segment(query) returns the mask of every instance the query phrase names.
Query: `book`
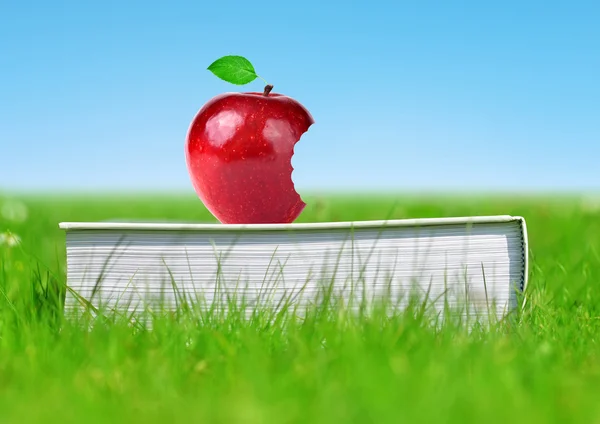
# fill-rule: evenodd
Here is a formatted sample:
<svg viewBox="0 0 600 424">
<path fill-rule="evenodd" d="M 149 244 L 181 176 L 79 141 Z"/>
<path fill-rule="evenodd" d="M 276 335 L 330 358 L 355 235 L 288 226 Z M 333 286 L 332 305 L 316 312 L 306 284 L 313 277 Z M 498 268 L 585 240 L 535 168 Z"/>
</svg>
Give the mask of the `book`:
<svg viewBox="0 0 600 424">
<path fill-rule="evenodd" d="M 67 280 L 68 291 L 65 301 L 65 313 L 76 313 L 84 307 L 131 314 L 144 310 L 175 311 L 187 302 L 200 307 L 231 307 L 232 298 L 245 308 L 293 306 L 297 312 L 327 296 L 350 307 L 369 305 L 386 300 L 396 308 L 404 308 L 412 298 L 426 299 L 438 313 L 449 308 L 463 308 L 464 313 L 475 312 L 485 318 L 501 318 L 518 307 L 520 296 L 526 288 L 528 271 L 528 247 L 526 221 L 520 216 L 496 216 L 404 219 L 400 220 L 247 225 L 149 222 L 63 222 L 58 225 L 66 234 Z"/>
</svg>

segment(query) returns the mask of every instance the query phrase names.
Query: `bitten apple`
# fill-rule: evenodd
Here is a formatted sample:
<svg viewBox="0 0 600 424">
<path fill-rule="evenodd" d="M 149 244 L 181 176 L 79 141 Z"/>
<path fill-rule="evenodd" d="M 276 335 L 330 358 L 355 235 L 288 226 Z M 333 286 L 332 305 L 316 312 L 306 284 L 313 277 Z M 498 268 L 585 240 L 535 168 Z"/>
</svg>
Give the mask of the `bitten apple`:
<svg viewBox="0 0 600 424">
<path fill-rule="evenodd" d="M 187 168 L 195 191 L 209 211 L 223 224 L 284 223 L 291 223 L 298 217 L 306 205 L 296 191 L 292 179 L 293 168 L 291 162 L 295 144 L 315 121 L 307 109 L 291 97 L 271 92 L 273 86 L 266 85 L 264 92 L 226 93 L 212 98 L 199 110 L 188 130 L 185 147 Z"/>
</svg>

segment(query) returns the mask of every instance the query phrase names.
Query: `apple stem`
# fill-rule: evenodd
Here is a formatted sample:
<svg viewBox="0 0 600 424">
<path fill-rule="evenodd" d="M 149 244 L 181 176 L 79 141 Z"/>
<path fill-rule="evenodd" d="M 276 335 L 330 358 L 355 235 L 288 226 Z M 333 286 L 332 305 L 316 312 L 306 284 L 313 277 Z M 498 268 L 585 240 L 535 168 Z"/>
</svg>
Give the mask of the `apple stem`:
<svg viewBox="0 0 600 424">
<path fill-rule="evenodd" d="M 264 89 L 264 91 L 263 95 L 266 97 L 268 96 L 271 91 L 274 87 L 273 85 L 267 84 Z"/>
</svg>

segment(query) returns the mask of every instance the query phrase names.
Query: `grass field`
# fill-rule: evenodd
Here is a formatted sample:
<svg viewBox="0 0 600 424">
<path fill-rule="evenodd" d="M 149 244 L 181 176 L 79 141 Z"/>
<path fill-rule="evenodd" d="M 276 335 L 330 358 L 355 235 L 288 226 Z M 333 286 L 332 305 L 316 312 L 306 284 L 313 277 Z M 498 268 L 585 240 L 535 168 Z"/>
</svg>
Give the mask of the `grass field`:
<svg viewBox="0 0 600 424">
<path fill-rule="evenodd" d="M 169 421 L 242 423 L 345 422 L 600 422 L 600 202 L 575 196 L 433 197 L 401 196 L 305 196 L 309 206 L 298 221 L 360 220 L 390 218 L 509 214 L 525 216 L 528 225 L 531 261 L 527 304 L 517 325 L 503 325 L 486 332 L 469 333 L 451 324 L 437 331 L 408 313 L 399 317 L 356 320 L 331 313 L 321 314 L 306 322 L 288 321 L 278 325 L 232 318 L 200 325 L 191 317 L 156 321 L 154 331 L 138 331 L 120 322 L 96 326 L 89 332 L 61 320 L 59 295 L 64 290 L 65 270 L 64 234 L 58 229 L 58 222 L 115 219 L 154 219 L 214 221 L 196 198 L 172 196 L 26 196 L 0 196 L 0 326 L 0 422 L 165 422 Z"/>
</svg>

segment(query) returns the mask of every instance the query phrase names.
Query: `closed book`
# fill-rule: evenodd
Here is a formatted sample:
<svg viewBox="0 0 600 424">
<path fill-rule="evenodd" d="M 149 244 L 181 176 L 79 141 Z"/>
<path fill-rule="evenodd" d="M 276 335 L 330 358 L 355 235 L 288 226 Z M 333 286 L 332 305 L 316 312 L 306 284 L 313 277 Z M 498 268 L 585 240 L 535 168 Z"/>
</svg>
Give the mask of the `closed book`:
<svg viewBox="0 0 600 424">
<path fill-rule="evenodd" d="M 246 225 L 149 222 L 65 222 L 58 224 L 66 233 L 67 279 L 68 291 L 65 301 L 65 313 L 75 313 L 83 307 L 132 313 L 139 311 L 173 311 L 185 306 L 229 308 L 235 302 L 247 309 L 293 307 L 298 312 L 327 298 L 353 308 L 385 302 L 397 309 L 403 309 L 411 299 L 424 299 L 438 312 L 448 309 L 476 312 L 480 316 L 501 318 L 518 307 L 520 295 L 527 285 L 528 261 L 527 232 L 525 220 L 521 217 L 503 215 L 497 216 L 411 219 L 372 221 Z"/>
</svg>

